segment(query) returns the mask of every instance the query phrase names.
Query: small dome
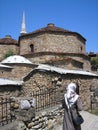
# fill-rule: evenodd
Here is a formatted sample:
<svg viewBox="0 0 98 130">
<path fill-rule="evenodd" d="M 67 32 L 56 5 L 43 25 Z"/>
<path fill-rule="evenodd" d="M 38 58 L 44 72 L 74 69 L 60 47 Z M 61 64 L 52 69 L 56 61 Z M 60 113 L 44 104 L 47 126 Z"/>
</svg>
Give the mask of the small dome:
<svg viewBox="0 0 98 130">
<path fill-rule="evenodd" d="M 6 45 L 14 44 L 18 44 L 18 41 L 14 39 L 9 35 L 6 35 L 4 38 L 0 39 L 0 44 L 8 44 Z"/>
<path fill-rule="evenodd" d="M 14 56 L 10 56 L 3 60 L 1 63 L 5 64 L 12 63 L 20 63 L 31 64 L 33 63 L 29 61 L 29 60 L 22 56 L 16 55 L 12 55 Z"/>
<path fill-rule="evenodd" d="M 60 33 L 65 34 L 66 33 L 79 36 L 79 37 L 84 39 L 85 40 L 86 40 L 82 35 L 76 32 L 70 31 L 71 30 L 66 30 L 66 29 L 55 26 L 55 24 L 53 23 L 48 23 L 46 27 L 41 28 L 30 33 L 27 33 L 21 36 L 20 37 L 20 38 L 23 37 L 30 35 L 42 33 L 50 33 L 48 32 L 56 33 Z"/>
</svg>

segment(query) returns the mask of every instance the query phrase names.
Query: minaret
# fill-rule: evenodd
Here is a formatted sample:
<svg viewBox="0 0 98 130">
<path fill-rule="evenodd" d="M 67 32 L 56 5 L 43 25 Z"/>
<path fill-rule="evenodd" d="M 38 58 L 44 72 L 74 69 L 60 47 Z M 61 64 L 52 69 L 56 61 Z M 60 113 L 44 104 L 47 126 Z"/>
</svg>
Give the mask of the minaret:
<svg viewBox="0 0 98 130">
<path fill-rule="evenodd" d="M 26 30 L 25 19 L 25 12 L 23 12 L 22 24 L 21 29 L 20 35 L 21 33 L 21 35 L 26 34 Z"/>
</svg>

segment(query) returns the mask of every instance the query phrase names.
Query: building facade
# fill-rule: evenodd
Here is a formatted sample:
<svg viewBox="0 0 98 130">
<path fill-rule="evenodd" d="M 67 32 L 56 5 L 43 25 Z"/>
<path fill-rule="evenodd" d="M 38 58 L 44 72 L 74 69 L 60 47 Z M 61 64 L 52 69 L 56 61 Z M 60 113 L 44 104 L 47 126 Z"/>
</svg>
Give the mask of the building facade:
<svg viewBox="0 0 98 130">
<path fill-rule="evenodd" d="M 72 65 L 73 66 L 69 68 L 72 69 L 79 69 L 89 71 L 91 70 L 90 59 L 86 53 L 86 42 L 85 38 L 78 33 L 66 30 L 55 26 L 54 24 L 50 23 L 45 27 L 40 29 L 33 32 L 24 34 L 19 37 L 19 42 L 18 40 L 20 47 L 20 55 L 21 55 L 27 58 L 34 63 L 42 63 L 49 64 L 65 68 L 68 67 L 68 64 L 71 64 L 76 62 L 76 64 Z M 77 66 L 77 62 L 78 62 L 78 65 L 80 66 Z"/>
</svg>

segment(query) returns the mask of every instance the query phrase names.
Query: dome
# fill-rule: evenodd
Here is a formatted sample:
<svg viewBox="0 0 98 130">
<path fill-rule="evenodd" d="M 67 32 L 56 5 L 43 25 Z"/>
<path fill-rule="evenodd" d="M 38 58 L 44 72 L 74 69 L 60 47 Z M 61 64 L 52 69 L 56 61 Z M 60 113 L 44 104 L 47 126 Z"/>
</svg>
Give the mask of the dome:
<svg viewBox="0 0 98 130">
<path fill-rule="evenodd" d="M 61 33 L 66 34 L 64 33 L 72 34 L 78 36 L 86 41 L 86 39 L 81 35 L 79 33 L 68 30 L 55 26 L 56 25 L 52 23 L 48 23 L 50 24 L 47 24 L 47 26 L 39 29 L 30 33 L 27 33 L 21 36 L 20 37 L 20 38 L 26 36 L 34 34 L 45 33 L 50 33 L 48 32 L 55 33 Z"/>
<path fill-rule="evenodd" d="M 3 64 L 14 63 L 12 64 L 19 63 L 31 64 L 33 63 L 29 61 L 29 60 L 22 56 L 16 55 L 12 55 L 14 56 L 10 56 L 5 59 L 1 62 Z"/>
<path fill-rule="evenodd" d="M 8 44 L 6 45 L 14 44 L 18 44 L 18 41 L 14 39 L 9 35 L 6 35 L 4 38 L 0 39 L 0 44 Z"/>
</svg>

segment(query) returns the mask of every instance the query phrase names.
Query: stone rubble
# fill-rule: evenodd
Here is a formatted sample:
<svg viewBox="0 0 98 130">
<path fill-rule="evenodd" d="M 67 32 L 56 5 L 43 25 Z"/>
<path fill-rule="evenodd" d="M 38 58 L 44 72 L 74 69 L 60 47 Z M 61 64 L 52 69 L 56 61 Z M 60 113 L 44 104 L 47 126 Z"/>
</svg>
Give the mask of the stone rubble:
<svg viewBox="0 0 98 130">
<path fill-rule="evenodd" d="M 15 123 L 15 128 L 13 124 L 13 130 L 52 130 L 54 129 L 56 125 L 61 124 L 62 124 L 63 110 L 61 106 L 60 105 L 53 107 L 48 108 L 43 110 L 44 111 L 35 112 L 35 108 L 33 107 L 31 107 L 27 109 L 21 109 L 20 106 L 20 99 L 14 99 L 12 100 L 16 101 L 11 104 L 12 109 L 12 113 L 11 113 L 14 118 L 16 118 L 17 124 L 17 126 Z M 32 99 L 30 98 L 26 99 L 29 101 Z M 24 99 L 26 100 L 25 97 Z"/>
<path fill-rule="evenodd" d="M 53 110 L 52 111 L 53 108 L 50 109 L 52 110 L 49 109 L 45 111 L 44 109 L 44 111 L 39 113 L 36 117 L 32 119 L 32 121 L 26 124 L 28 130 L 53 130 L 54 129 L 56 125 L 60 124 L 61 125 L 62 124 L 63 110 L 59 105 L 58 108 L 57 108 Z"/>
</svg>

